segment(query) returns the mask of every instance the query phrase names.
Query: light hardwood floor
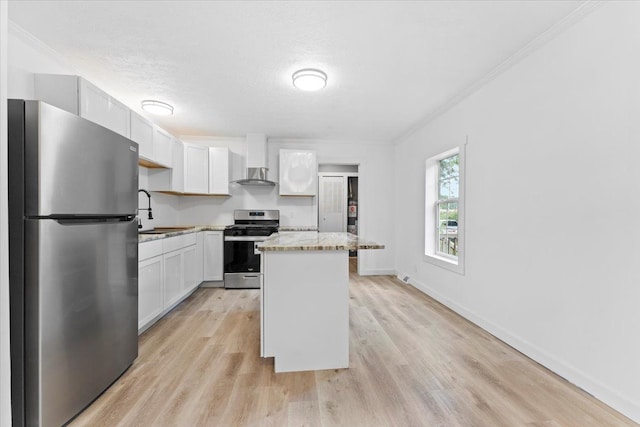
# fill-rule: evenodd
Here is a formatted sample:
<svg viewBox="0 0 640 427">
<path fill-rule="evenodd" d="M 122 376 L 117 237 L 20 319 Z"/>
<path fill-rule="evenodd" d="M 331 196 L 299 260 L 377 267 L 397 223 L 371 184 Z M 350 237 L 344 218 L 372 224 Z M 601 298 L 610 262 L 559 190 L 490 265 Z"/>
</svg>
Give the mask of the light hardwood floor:
<svg viewBox="0 0 640 427">
<path fill-rule="evenodd" d="M 274 374 L 272 359 L 259 358 L 259 295 L 257 290 L 200 289 L 168 315 L 140 337 L 140 355 L 131 368 L 108 390 L 72 422 L 72 426 L 434 426 L 630 426 L 634 423 L 413 288 L 389 276 L 362 277 L 352 274 L 350 284 L 350 369 Z"/>
</svg>

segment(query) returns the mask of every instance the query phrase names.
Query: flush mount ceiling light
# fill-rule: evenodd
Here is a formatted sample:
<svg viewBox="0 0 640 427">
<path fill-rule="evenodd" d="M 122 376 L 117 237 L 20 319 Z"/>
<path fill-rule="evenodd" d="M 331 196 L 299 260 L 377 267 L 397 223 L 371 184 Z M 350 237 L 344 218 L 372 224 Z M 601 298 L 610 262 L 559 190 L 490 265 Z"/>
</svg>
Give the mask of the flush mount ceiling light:
<svg viewBox="0 0 640 427">
<path fill-rule="evenodd" d="M 327 79 L 327 75 L 323 72 L 319 70 L 315 69 L 302 69 L 295 72 L 292 76 L 293 81 L 293 85 L 297 88 L 306 91 L 315 91 L 324 88 L 326 85 Z"/>
<path fill-rule="evenodd" d="M 168 116 L 173 114 L 173 107 L 169 104 L 160 101 L 152 100 L 143 100 L 141 103 L 142 109 L 152 114 Z"/>
</svg>

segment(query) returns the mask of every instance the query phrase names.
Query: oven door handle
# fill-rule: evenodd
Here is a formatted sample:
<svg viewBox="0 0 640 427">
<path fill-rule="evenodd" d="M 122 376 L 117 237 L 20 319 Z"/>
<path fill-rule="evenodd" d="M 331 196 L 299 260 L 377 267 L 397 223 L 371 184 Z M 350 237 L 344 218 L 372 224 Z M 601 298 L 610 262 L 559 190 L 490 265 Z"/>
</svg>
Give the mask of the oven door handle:
<svg viewBox="0 0 640 427">
<path fill-rule="evenodd" d="M 269 236 L 225 236 L 223 241 L 228 241 L 249 242 L 260 242 L 265 241 L 271 237 Z"/>
</svg>

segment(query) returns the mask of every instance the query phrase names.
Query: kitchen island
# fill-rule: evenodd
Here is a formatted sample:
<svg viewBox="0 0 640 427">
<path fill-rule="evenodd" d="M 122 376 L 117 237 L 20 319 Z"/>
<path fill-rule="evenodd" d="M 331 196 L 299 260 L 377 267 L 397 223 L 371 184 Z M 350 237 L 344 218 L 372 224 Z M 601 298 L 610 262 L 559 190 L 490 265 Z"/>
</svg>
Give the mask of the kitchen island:
<svg viewBox="0 0 640 427">
<path fill-rule="evenodd" d="M 263 282 L 261 286 L 261 357 L 274 357 L 275 372 L 283 372 L 347 368 L 349 364 L 349 277 L 348 250 L 383 249 L 384 245 L 365 241 L 350 233 L 295 232 L 279 234 L 257 245 L 262 254 Z"/>
</svg>

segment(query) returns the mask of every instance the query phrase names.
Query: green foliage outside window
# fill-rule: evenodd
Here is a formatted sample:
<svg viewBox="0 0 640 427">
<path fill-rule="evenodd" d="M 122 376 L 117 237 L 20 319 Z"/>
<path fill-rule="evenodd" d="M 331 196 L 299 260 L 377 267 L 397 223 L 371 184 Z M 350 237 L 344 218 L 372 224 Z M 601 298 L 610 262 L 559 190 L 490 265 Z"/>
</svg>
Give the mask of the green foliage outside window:
<svg viewBox="0 0 640 427">
<path fill-rule="evenodd" d="M 439 160 L 438 185 L 438 202 L 436 202 L 438 225 L 437 236 L 438 234 L 438 252 L 454 257 L 457 257 L 458 204 L 460 171 L 459 170 L 459 157 L 458 154 L 444 159 Z"/>
</svg>

